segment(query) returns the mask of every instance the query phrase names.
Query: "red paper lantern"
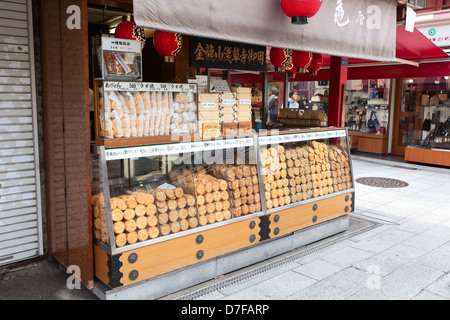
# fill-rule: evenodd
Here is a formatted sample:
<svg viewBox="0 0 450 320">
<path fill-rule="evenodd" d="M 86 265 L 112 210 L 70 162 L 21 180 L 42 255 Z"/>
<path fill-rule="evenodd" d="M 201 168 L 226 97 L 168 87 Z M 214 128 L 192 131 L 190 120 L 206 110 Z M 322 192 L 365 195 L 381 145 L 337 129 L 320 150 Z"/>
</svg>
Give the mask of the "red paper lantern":
<svg viewBox="0 0 450 320">
<path fill-rule="evenodd" d="M 130 21 L 123 21 L 116 27 L 115 34 L 115 38 L 125 39 L 136 40 L 141 41 L 142 45 L 142 49 L 144 48 L 146 41 L 145 31 L 144 28 L 137 27 L 134 22 Z"/>
<path fill-rule="evenodd" d="M 313 56 L 311 52 L 307 52 L 294 50 L 293 53 L 292 57 L 292 61 L 297 70 L 298 73 L 307 73 L 310 65 L 312 61 Z"/>
<path fill-rule="evenodd" d="M 292 18 L 292 24 L 308 24 L 308 19 L 312 17 L 318 12 L 321 7 L 323 0 L 301 0 L 303 1 L 295 0 L 281 0 L 281 7 L 284 12 L 288 17 Z"/>
<path fill-rule="evenodd" d="M 271 62 L 275 67 L 275 71 L 280 72 L 284 71 L 292 62 L 292 50 L 290 49 L 286 49 L 274 48 L 272 47 L 270 51 L 270 58 Z"/>
<path fill-rule="evenodd" d="M 175 57 L 180 51 L 182 47 L 182 38 L 181 34 L 157 30 L 154 35 L 153 42 L 154 40 L 154 46 L 156 50 L 159 55 L 164 57 L 165 62 L 175 62 Z"/>
<path fill-rule="evenodd" d="M 314 53 L 313 56 L 311 63 L 308 69 L 310 74 L 313 75 L 317 75 L 319 70 L 322 68 L 323 64 L 323 56 L 320 54 L 318 54 Z"/>
<path fill-rule="evenodd" d="M 287 67 L 286 67 L 285 71 L 288 75 L 288 78 L 292 78 L 291 79 L 296 77 L 297 69 L 293 63 L 292 63 Z"/>
</svg>

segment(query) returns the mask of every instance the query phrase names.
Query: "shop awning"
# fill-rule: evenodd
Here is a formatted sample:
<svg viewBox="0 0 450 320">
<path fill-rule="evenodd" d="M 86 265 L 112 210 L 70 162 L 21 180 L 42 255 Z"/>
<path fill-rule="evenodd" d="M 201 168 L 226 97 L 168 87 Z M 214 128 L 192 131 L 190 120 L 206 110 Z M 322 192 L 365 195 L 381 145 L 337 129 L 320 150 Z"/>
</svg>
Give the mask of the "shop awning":
<svg viewBox="0 0 450 320">
<path fill-rule="evenodd" d="M 134 0 L 134 18 L 137 26 L 179 33 L 187 35 L 266 46 L 308 51 L 330 55 L 361 59 L 381 61 L 396 61 L 395 53 L 396 39 L 396 16 L 397 0 L 364 0 L 324 1 L 320 10 L 310 21 L 308 25 L 293 25 L 290 18 L 285 15 L 278 0 L 184 0 L 172 1 L 150 0 Z"/>
</svg>

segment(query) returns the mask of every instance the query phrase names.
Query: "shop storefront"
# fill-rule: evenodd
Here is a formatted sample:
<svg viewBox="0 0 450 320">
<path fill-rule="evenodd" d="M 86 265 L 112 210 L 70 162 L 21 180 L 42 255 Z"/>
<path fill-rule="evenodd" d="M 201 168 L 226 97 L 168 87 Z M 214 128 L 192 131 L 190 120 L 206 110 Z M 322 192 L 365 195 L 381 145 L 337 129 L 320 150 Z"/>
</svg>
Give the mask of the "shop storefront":
<svg viewBox="0 0 450 320">
<path fill-rule="evenodd" d="M 1 26 L 0 31 L 0 266 L 40 256 L 44 251 L 43 226 L 42 215 L 39 152 L 38 117 L 36 101 L 35 60 L 34 49 L 33 22 L 31 1 L 10 2 L 2 1 L 0 5 Z"/>
<path fill-rule="evenodd" d="M 45 178 L 48 225 L 48 253 L 65 266 L 78 265 L 83 283 L 102 298 L 156 298 L 349 229 L 348 215 L 355 210 L 354 180 L 350 152 L 350 136 L 342 118 L 347 90 L 352 92 L 349 111 L 357 114 L 352 119 L 355 131 L 369 125 L 370 115 L 376 110 L 380 124 L 384 124 L 384 102 L 389 92 L 389 82 L 364 81 L 347 86 L 347 61 L 339 56 L 395 62 L 395 1 L 379 0 L 357 1 L 353 8 L 324 2 L 317 16 L 304 26 L 292 25 L 276 1 L 199 1 L 194 9 L 191 2 L 180 2 L 175 9 L 164 2 L 148 0 L 116 1 L 124 16 L 133 13 L 137 25 L 154 31 L 142 47 L 142 42 L 109 36 L 104 24 L 95 31 L 87 13 L 89 5 L 106 4 L 98 1 L 73 0 L 71 12 L 60 0 L 39 2 L 42 56 L 42 90 L 45 150 Z M 223 59 L 230 41 L 244 44 L 233 48 L 241 53 L 234 60 L 266 63 L 267 47 L 282 47 L 334 55 L 323 75 L 298 76 L 285 82 L 287 75 L 283 72 L 268 73 L 253 66 L 248 70 L 221 67 L 211 61 L 199 66 L 192 64 L 192 54 L 212 53 L 205 48 L 222 47 L 214 55 Z M 287 93 L 294 88 L 304 95 L 310 109 L 310 122 L 316 114 L 326 113 L 327 119 L 319 118 L 319 125 L 310 123 L 296 129 L 280 127 L 278 131 L 251 130 L 268 116 L 262 110 L 274 85 L 282 95 L 278 105 L 288 104 Z M 180 33 L 174 40 L 175 63 L 167 62 L 154 43 L 159 30 Z M 371 94 L 370 100 L 360 106 L 373 108 L 359 115 L 361 92 Z M 274 20 L 274 30 L 258 29 L 258 23 Z M 79 26 L 59 22 L 79 17 Z M 193 37 L 213 39 L 219 43 L 204 43 Z M 206 90 L 200 89 L 204 84 L 199 76 L 207 76 Z M 93 95 L 93 112 L 89 103 L 90 88 Z M 323 22 L 331 23 L 325 35 Z M 222 77 L 215 73 L 220 68 Z"/>
</svg>

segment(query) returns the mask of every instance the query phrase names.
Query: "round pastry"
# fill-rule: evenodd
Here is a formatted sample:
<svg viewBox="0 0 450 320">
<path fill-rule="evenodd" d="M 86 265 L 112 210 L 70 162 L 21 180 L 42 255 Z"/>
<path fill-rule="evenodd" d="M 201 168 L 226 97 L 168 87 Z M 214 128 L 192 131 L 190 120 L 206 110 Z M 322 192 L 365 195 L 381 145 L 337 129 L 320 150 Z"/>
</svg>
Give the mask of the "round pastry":
<svg viewBox="0 0 450 320">
<path fill-rule="evenodd" d="M 158 237 L 160 232 L 158 227 L 155 226 L 153 226 L 147 229 L 149 237 L 152 239 L 154 239 Z"/>
<path fill-rule="evenodd" d="M 222 200 L 222 193 L 220 191 L 216 191 L 213 193 L 213 197 L 214 201 L 217 201 L 215 202 Z"/>
<path fill-rule="evenodd" d="M 137 225 L 135 220 L 129 220 L 125 222 L 125 230 L 128 232 L 132 232 L 136 230 L 137 229 Z"/>
<path fill-rule="evenodd" d="M 181 227 L 179 222 L 175 221 L 170 224 L 170 228 L 172 233 L 177 233 L 179 232 Z"/>
<path fill-rule="evenodd" d="M 206 216 L 208 223 L 208 224 L 212 224 L 216 222 L 215 215 L 216 214 L 211 213 L 213 214 L 207 214 Z"/>
<path fill-rule="evenodd" d="M 221 194 L 221 199 L 223 200 L 227 200 L 229 199 L 229 195 L 228 191 L 222 191 Z"/>
<path fill-rule="evenodd" d="M 177 209 L 177 200 L 170 200 L 167 202 L 167 206 L 170 211 Z"/>
<path fill-rule="evenodd" d="M 179 214 L 177 210 L 173 210 L 171 211 L 170 211 L 168 215 L 169 221 L 173 222 L 178 220 L 179 216 Z"/>
<path fill-rule="evenodd" d="M 205 201 L 205 197 L 202 195 L 198 195 L 197 197 L 197 201 L 198 205 L 204 205 L 206 200 Z"/>
<path fill-rule="evenodd" d="M 248 203 L 248 197 L 244 196 L 245 197 L 241 197 L 241 201 L 242 205 L 244 205 Z"/>
<path fill-rule="evenodd" d="M 127 207 L 133 209 L 137 206 L 137 202 L 135 197 L 131 195 L 126 199 L 126 201 Z"/>
<path fill-rule="evenodd" d="M 111 210 L 113 210 L 117 208 L 118 206 L 119 198 L 111 198 L 110 201 L 111 206 Z"/>
<path fill-rule="evenodd" d="M 240 167 L 235 168 L 235 170 L 236 178 L 241 179 L 243 176 L 244 175 L 242 167 L 238 166 Z"/>
<path fill-rule="evenodd" d="M 289 205 L 292 201 L 291 197 L 287 195 L 286 195 L 284 199 L 285 205 Z"/>
<path fill-rule="evenodd" d="M 188 228 L 189 230 L 189 221 L 187 219 L 183 219 L 179 221 L 180 226 L 180 230 L 183 231 L 187 230 Z"/>
<path fill-rule="evenodd" d="M 200 226 L 204 226 L 208 224 L 208 217 L 207 219 L 206 215 L 202 215 L 200 216 L 199 217 L 198 222 Z"/>
<path fill-rule="evenodd" d="M 169 219 L 169 215 L 166 213 L 160 213 L 158 216 L 158 220 L 160 225 L 166 224 L 167 223 Z"/>
<path fill-rule="evenodd" d="M 224 209 L 223 214 L 225 220 L 229 220 L 231 217 L 231 211 L 229 210 L 225 210 Z"/>
<path fill-rule="evenodd" d="M 160 208 L 157 209 L 159 213 L 165 213 L 169 211 L 167 210 L 169 210 L 167 205 L 164 205 L 164 207 Z"/>
<path fill-rule="evenodd" d="M 220 189 L 220 184 L 218 180 L 214 180 L 212 183 L 212 190 L 213 192 L 221 190 Z"/>
<path fill-rule="evenodd" d="M 115 222 L 113 226 L 114 232 L 116 234 L 120 234 L 124 232 L 125 230 L 125 224 L 121 221 L 117 221 L 119 222 Z"/>
<path fill-rule="evenodd" d="M 206 205 L 206 210 L 207 214 L 210 214 L 215 212 L 215 203 L 210 203 Z"/>
<path fill-rule="evenodd" d="M 239 180 L 235 180 L 231 181 L 230 185 L 230 189 L 233 190 L 235 190 L 239 188 Z"/>
<path fill-rule="evenodd" d="M 212 182 L 207 182 L 205 185 L 205 192 L 210 193 L 213 191 L 213 186 Z"/>
<path fill-rule="evenodd" d="M 147 230 L 146 229 L 142 229 L 140 230 L 139 230 L 137 234 L 138 236 L 138 240 L 142 242 L 148 240 L 149 236 L 149 234 Z"/>
<path fill-rule="evenodd" d="M 273 204 L 273 200 L 267 200 L 266 205 L 268 210 L 272 209 L 274 205 Z"/>
<path fill-rule="evenodd" d="M 188 219 L 189 223 L 189 227 L 192 228 L 190 229 L 198 227 L 198 225 L 199 223 L 197 218 L 196 217 L 192 217 Z"/>
<path fill-rule="evenodd" d="M 171 230 L 171 229 L 170 225 L 166 224 L 164 224 L 160 226 L 160 231 L 162 236 L 165 236 L 170 234 Z"/>
<path fill-rule="evenodd" d="M 233 216 L 236 217 L 240 217 L 242 215 L 242 211 L 241 207 L 237 207 L 232 210 L 233 212 Z"/>
<path fill-rule="evenodd" d="M 191 217 L 195 217 L 197 215 L 197 211 L 195 207 L 189 207 L 187 211 L 188 211 L 188 216 Z"/>
<path fill-rule="evenodd" d="M 203 205 L 198 207 L 198 211 L 199 215 L 204 215 L 208 212 L 207 211 L 206 205 Z"/>
<path fill-rule="evenodd" d="M 122 247 L 126 245 L 127 243 L 127 235 L 124 233 L 120 234 L 115 237 L 115 242 L 117 247 Z"/>
<path fill-rule="evenodd" d="M 164 189 L 165 195 L 166 193 L 166 198 L 170 200 L 172 200 L 176 199 L 176 197 L 173 189 Z"/>
<path fill-rule="evenodd" d="M 213 202 L 214 200 L 213 194 L 209 193 L 206 193 L 205 196 L 205 202 L 208 204 Z"/>
<path fill-rule="evenodd" d="M 280 208 L 282 206 L 284 206 L 285 202 L 285 198 L 283 196 L 279 198 L 278 199 L 279 204 Z"/>
<path fill-rule="evenodd" d="M 215 202 L 215 211 L 222 211 L 223 209 L 223 205 L 221 201 L 217 201 L 219 202 Z M 212 211 L 211 213 L 213 213 Z"/>
<path fill-rule="evenodd" d="M 156 192 L 156 196 L 155 197 L 157 201 L 161 202 L 165 202 L 166 200 L 166 196 L 165 192 L 161 190 L 157 190 Z"/>
<path fill-rule="evenodd" d="M 205 190 L 205 186 L 201 184 L 197 186 L 196 191 L 198 195 L 204 195 L 206 191 Z"/>
<path fill-rule="evenodd" d="M 146 214 L 149 215 L 155 215 L 157 210 L 156 205 L 154 204 L 149 204 L 146 208 Z"/>
<path fill-rule="evenodd" d="M 222 201 L 222 208 L 223 210 L 227 210 L 230 209 L 231 206 L 229 201 L 225 200 L 226 201 Z"/>
<path fill-rule="evenodd" d="M 126 220 L 130 220 L 134 219 L 134 218 L 136 214 L 135 215 L 135 210 L 133 209 L 126 209 L 123 214 L 124 219 Z"/>
<path fill-rule="evenodd" d="M 237 199 L 241 197 L 240 190 L 238 189 L 236 190 L 234 190 L 233 193 L 233 198 L 236 199 Z"/>
<path fill-rule="evenodd" d="M 140 217 L 145 215 L 146 213 L 146 209 L 145 205 L 140 204 L 136 206 L 135 211 L 136 216 Z"/>
<path fill-rule="evenodd" d="M 186 199 L 183 197 L 177 200 L 177 207 L 180 209 L 182 209 L 186 207 L 187 203 Z"/>
<path fill-rule="evenodd" d="M 178 218 L 181 220 L 186 219 L 188 216 L 188 210 L 185 208 L 178 210 Z M 169 215 L 169 220 L 170 218 L 170 213 Z"/>
<path fill-rule="evenodd" d="M 226 181 L 222 179 L 220 179 L 218 180 L 219 184 L 219 190 L 224 191 L 226 191 L 228 186 Z"/>
<path fill-rule="evenodd" d="M 138 229 L 144 229 L 146 228 L 148 224 L 148 220 L 147 217 L 141 216 L 136 219 L 136 224 Z"/>
<path fill-rule="evenodd" d="M 233 200 L 233 206 L 236 207 L 240 207 L 242 203 L 242 201 L 239 197 L 238 199 Z"/>
<path fill-rule="evenodd" d="M 174 191 L 175 197 L 179 199 L 180 198 L 184 195 L 184 192 L 182 188 L 181 187 L 177 187 Z"/>
<path fill-rule="evenodd" d="M 186 202 L 187 206 L 191 207 L 195 205 L 195 198 L 191 195 L 185 195 Z"/>
<path fill-rule="evenodd" d="M 279 202 L 278 198 L 274 199 L 273 200 L 273 207 L 275 208 L 279 207 Z"/>
<path fill-rule="evenodd" d="M 112 220 L 116 222 L 123 220 L 124 214 L 122 210 L 118 209 L 114 209 L 113 211 L 112 209 Z"/>
<path fill-rule="evenodd" d="M 224 220 L 224 215 L 222 211 L 218 211 L 213 215 L 215 216 L 215 220 L 216 222 L 220 222 Z"/>
<path fill-rule="evenodd" d="M 158 219 L 156 215 L 152 215 L 152 216 L 147 217 L 147 222 L 148 226 L 152 227 L 157 226 L 158 222 Z"/>
<path fill-rule="evenodd" d="M 147 193 L 141 192 L 137 192 L 136 195 L 136 200 L 138 204 L 142 205 L 147 206 L 152 203 L 153 203 L 152 200 L 154 201 L 154 199 L 152 195 Z"/>
<path fill-rule="evenodd" d="M 117 204 L 117 208 L 123 211 L 127 209 L 127 205 L 125 199 L 122 198 L 118 200 Z"/>
</svg>

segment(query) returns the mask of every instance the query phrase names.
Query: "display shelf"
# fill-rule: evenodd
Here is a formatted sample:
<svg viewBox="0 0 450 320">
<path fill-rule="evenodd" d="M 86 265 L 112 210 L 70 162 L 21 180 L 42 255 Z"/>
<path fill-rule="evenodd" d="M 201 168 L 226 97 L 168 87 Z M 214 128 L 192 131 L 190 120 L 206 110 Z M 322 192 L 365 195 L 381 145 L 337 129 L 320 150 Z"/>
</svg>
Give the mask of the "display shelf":
<svg viewBox="0 0 450 320">
<path fill-rule="evenodd" d="M 93 181 L 93 222 L 95 242 L 96 277 L 111 289 L 130 285 L 268 241 L 277 239 L 287 234 L 347 215 L 354 210 L 354 180 L 349 149 L 347 129 L 338 128 L 291 130 L 283 132 L 264 132 L 247 137 L 113 148 L 97 145 L 98 179 Z M 270 162 L 266 156 L 269 150 L 271 155 Z"/>
</svg>

